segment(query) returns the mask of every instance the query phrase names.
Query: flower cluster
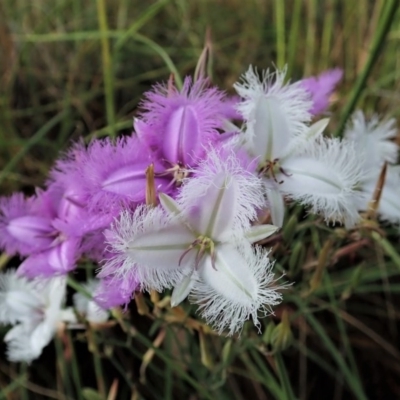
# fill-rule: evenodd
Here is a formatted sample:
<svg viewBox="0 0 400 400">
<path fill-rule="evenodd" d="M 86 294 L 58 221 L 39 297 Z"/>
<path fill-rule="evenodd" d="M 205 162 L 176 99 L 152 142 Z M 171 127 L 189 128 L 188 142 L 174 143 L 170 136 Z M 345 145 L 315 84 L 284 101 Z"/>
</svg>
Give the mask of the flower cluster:
<svg viewBox="0 0 400 400">
<path fill-rule="evenodd" d="M 31 360 L 38 356 L 62 322 L 73 326 L 78 322 L 71 309 L 64 309 L 66 276 L 83 256 L 99 264 L 98 282 L 86 284 L 85 291 L 93 294 L 93 299 L 74 295 L 75 310 L 94 323 L 108 318 L 107 309 L 129 303 L 135 291 L 172 289 L 171 305 L 176 306 L 186 298 L 195 303 L 204 319 L 220 333 L 235 334 L 249 317 L 259 327 L 258 317 L 272 313 L 272 306 L 280 304 L 283 285 L 276 282 L 268 250 L 254 244 L 273 234 L 284 224 L 286 202 L 297 201 L 329 223 L 342 223 L 350 229 L 360 220 L 359 212 L 367 209 L 383 164 L 396 162 L 398 146 L 391 140 L 395 134 L 392 121 L 380 124 L 376 118 L 367 123 L 362 113 L 357 113 L 343 140 L 323 136 L 329 121 L 318 117 L 328 108 L 330 96 L 342 75 L 340 70 L 328 71 L 320 76 L 285 84 L 286 71 L 264 72 L 261 77 L 251 66 L 235 86 L 238 96 L 231 98 L 204 78 L 185 79 L 182 89 L 178 90 L 171 79 L 166 85 L 157 85 L 143 97 L 140 115 L 134 120 L 134 134 L 116 140 L 106 139 L 75 143 L 56 163 L 49 175 L 45 189 L 37 189 L 35 195 L 27 198 L 18 193 L 0 199 L 0 247 L 8 254 L 25 258 L 17 271 L 7 272 L 0 278 L 0 323 L 15 325 L 4 338 L 9 344 L 9 357 L 13 360 Z M 398 167 L 390 165 L 378 210 L 384 220 L 400 223 L 400 205 L 398 201 L 400 177 Z M 257 218 L 267 210 L 272 224 L 261 224 Z"/>
</svg>

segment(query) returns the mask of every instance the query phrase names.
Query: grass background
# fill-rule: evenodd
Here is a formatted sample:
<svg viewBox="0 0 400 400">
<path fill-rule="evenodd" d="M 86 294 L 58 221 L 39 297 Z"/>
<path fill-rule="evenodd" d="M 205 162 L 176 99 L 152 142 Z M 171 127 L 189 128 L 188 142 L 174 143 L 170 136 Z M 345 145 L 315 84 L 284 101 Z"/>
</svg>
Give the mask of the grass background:
<svg viewBox="0 0 400 400">
<path fill-rule="evenodd" d="M 178 83 L 186 74 L 192 74 L 204 43 L 205 32 L 209 27 L 212 37 L 212 76 L 214 82 L 232 93 L 232 85 L 250 64 L 263 68 L 287 65 L 292 80 L 315 74 L 333 66 L 344 69 L 344 78 L 335 97 L 329 129 L 339 135 L 352 109 L 358 108 L 398 118 L 400 114 L 400 17 L 397 0 L 247 0 L 153 0 L 2 0 L 0 4 L 0 191 L 3 196 L 18 190 L 30 193 L 44 182 L 49 168 L 57 157 L 73 140 L 129 133 L 141 94 L 157 81 L 164 81 L 174 72 Z M 274 316 L 263 321 L 263 334 L 259 336 L 250 323 L 239 338 L 216 337 L 199 321 L 189 304 L 173 310 L 169 309 L 166 295 L 138 296 L 125 315 L 115 311 L 113 326 L 61 334 L 30 367 L 0 361 L 0 399 L 230 399 L 375 399 L 400 397 L 399 309 L 400 263 L 398 230 L 367 220 L 352 232 L 328 228 L 316 217 L 305 217 L 302 208 L 292 206 L 281 234 L 265 245 L 272 246 L 277 272 L 286 271 L 287 281 L 294 282 Z M 77 285 L 87 266 L 83 266 L 69 281 L 71 286 Z M 18 265 L 18 260 L 1 256 L 0 266 Z"/>
</svg>

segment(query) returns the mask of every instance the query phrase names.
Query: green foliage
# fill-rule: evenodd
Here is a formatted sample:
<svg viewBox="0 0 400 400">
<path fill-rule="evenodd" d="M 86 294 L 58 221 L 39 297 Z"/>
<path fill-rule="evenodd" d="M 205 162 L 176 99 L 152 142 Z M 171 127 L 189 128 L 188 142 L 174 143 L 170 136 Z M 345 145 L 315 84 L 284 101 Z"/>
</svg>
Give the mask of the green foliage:
<svg viewBox="0 0 400 400">
<path fill-rule="evenodd" d="M 236 0 L 83 1 L 75 0 L 3 0 L 0 5 L 0 64 L 1 68 L 0 109 L 0 181 L 3 195 L 18 190 L 30 191 L 44 182 L 47 171 L 57 156 L 71 141 L 129 132 L 142 93 L 158 80 L 166 81 L 172 72 L 179 86 L 184 75 L 193 73 L 204 43 L 206 29 L 211 28 L 213 80 L 227 91 L 250 63 L 260 68 L 287 63 L 291 76 L 295 79 L 337 66 L 344 69 L 344 79 L 334 104 L 330 129 L 340 132 L 354 107 L 399 118 L 400 68 L 400 16 L 396 0 L 359 1 L 331 0 L 240 1 Z M 400 354 L 396 347 L 398 340 L 399 314 L 396 308 L 400 292 L 400 248 L 398 230 L 381 228 L 373 221 L 366 221 L 350 233 L 338 228 L 329 228 L 318 218 L 305 215 L 301 207 L 293 207 L 282 233 L 266 240 L 264 245 L 271 247 L 277 275 L 285 272 L 284 280 L 291 284 L 285 292 L 283 304 L 275 310 L 275 316 L 263 320 L 262 336 L 249 324 L 238 338 L 219 337 L 200 321 L 189 304 L 170 309 L 167 294 L 141 297 L 125 313 L 114 309 L 112 322 L 99 326 L 89 326 L 85 332 L 61 333 L 54 346 L 30 367 L 0 361 L 0 399 L 198 399 L 349 399 L 386 398 L 399 391 L 398 381 Z M 77 281 L 70 278 L 69 286 L 84 292 Z M 8 260 L 2 256 L 0 264 L 5 265 Z"/>
</svg>

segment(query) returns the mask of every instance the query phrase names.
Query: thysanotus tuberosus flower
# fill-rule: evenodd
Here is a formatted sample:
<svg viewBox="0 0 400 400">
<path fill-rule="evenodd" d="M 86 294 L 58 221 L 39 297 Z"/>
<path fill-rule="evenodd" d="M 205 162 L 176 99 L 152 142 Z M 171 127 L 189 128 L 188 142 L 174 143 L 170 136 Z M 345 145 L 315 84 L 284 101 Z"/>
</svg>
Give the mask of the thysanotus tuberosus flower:
<svg viewBox="0 0 400 400">
<path fill-rule="evenodd" d="M 261 81 L 252 67 L 244 75 L 242 83 L 235 84 L 236 91 L 243 99 L 238 108 L 245 122 L 241 140 L 251 156 L 256 157 L 258 161 L 258 172 L 263 178 L 267 189 L 266 193 L 270 204 L 272 220 L 275 225 L 282 226 L 284 215 L 284 196 L 309 206 L 311 212 L 322 214 L 326 220 L 344 222 L 349 228 L 358 220 L 358 214 L 354 200 L 358 195 L 356 188 L 359 178 L 360 170 L 354 149 L 350 143 L 322 137 L 322 133 L 327 124 L 327 120 L 322 120 L 309 127 L 311 102 L 309 93 L 305 90 L 300 82 L 284 84 L 285 70 L 270 74 L 268 70 Z"/>
<path fill-rule="evenodd" d="M 270 306 L 280 302 L 281 296 L 272 285 L 273 277 L 267 253 L 261 249 L 253 250 L 250 244 L 266 237 L 275 232 L 276 227 L 268 225 L 251 227 L 251 222 L 256 216 L 256 211 L 264 205 L 261 180 L 243 167 L 235 154 L 222 151 L 214 151 L 199 165 L 192 177 L 186 181 L 176 201 L 167 195 L 160 194 L 161 205 L 155 208 L 138 207 L 133 214 L 125 212 L 107 233 L 108 242 L 115 256 L 104 265 L 100 276 L 114 275 L 122 277 L 134 275 L 139 282 L 141 289 L 161 289 L 173 287 L 172 304 L 176 305 L 189 295 L 191 300 L 199 305 L 203 316 L 220 332 L 227 329 L 229 334 L 240 331 L 244 321 L 251 316 L 257 325 L 257 310 L 269 310 Z"/>
<path fill-rule="evenodd" d="M 18 275 L 15 269 L 0 273 L 0 323 L 14 325 L 8 332 L 4 339 L 8 346 L 7 353 L 9 360 L 30 362 L 40 356 L 44 347 L 50 342 L 62 322 L 77 322 L 71 309 L 63 309 L 66 291 L 66 277 L 44 278 L 40 280 L 30 281 L 26 278 Z"/>
<path fill-rule="evenodd" d="M 216 145 L 229 135 L 219 134 L 225 127 L 224 121 L 234 115 L 231 102 L 225 101 L 225 93 L 215 87 L 211 86 L 207 79 L 202 79 L 192 82 L 191 78 L 187 77 L 184 82 L 182 90 L 178 92 L 172 81 L 165 85 L 158 85 L 145 94 L 145 99 L 142 103 L 143 111 L 139 119 L 135 120 L 135 129 L 139 137 L 152 151 L 157 159 L 164 164 L 165 171 L 163 175 L 169 175 L 174 183 L 180 184 L 187 175 L 206 155 L 206 148 L 210 145 Z"/>
<path fill-rule="evenodd" d="M 366 210 L 383 164 L 397 162 L 398 147 L 392 140 L 396 134 L 392 120 L 382 124 L 375 118 L 367 123 L 362 114 L 356 114 L 344 140 L 323 137 L 328 120 L 322 119 L 310 125 L 312 118 L 326 109 L 331 92 L 341 76 L 341 70 L 328 71 L 318 77 L 285 84 L 285 71 L 266 72 L 261 79 L 251 67 L 235 87 L 240 97 L 227 98 L 224 93 L 201 76 L 194 81 L 187 77 L 181 90 L 176 89 L 172 79 L 165 85 L 158 85 L 145 95 L 141 113 L 135 121 L 133 135 L 117 139 L 95 139 L 86 146 L 83 142 L 77 143 L 57 161 L 43 190 L 28 198 L 19 193 L 0 200 L 0 245 L 8 254 L 26 257 L 18 271 L 18 275 L 40 278 L 32 282 L 22 277 L 0 278 L 0 322 L 16 325 L 6 337 L 12 358 L 29 360 L 37 357 L 51 338 L 59 321 L 75 319 L 70 311 L 62 310 L 66 278 L 43 279 L 51 275 L 65 275 L 76 266 L 82 256 L 102 264 L 98 283 L 86 286 L 94 295 L 92 301 L 77 294 L 74 298 L 77 311 L 89 320 L 101 322 L 108 316 L 105 309 L 129 303 L 136 290 L 155 290 L 172 289 L 171 305 L 176 306 L 187 297 L 198 306 L 202 316 L 220 332 L 231 334 L 240 331 L 245 320 L 251 318 L 258 326 L 258 316 L 270 312 L 270 307 L 280 302 L 281 296 L 275 285 L 267 250 L 253 245 L 276 231 L 283 224 L 286 200 L 298 201 L 307 206 L 309 211 L 321 215 L 328 221 L 339 221 L 351 228 L 359 217 L 358 210 Z M 389 165 L 378 211 L 382 219 L 400 223 L 399 189 L 400 173 L 398 166 Z M 257 214 L 270 207 L 273 225 L 256 225 Z M 152 206 L 146 205 L 149 170 L 154 171 Z M 30 333 L 45 331 L 40 340 L 32 339 Z M 230 120 L 244 123 L 240 130 Z M 26 314 L 42 316 L 31 320 Z M 58 284 L 58 298 L 53 292 Z M 34 307 L 42 312 L 28 312 Z"/>
</svg>

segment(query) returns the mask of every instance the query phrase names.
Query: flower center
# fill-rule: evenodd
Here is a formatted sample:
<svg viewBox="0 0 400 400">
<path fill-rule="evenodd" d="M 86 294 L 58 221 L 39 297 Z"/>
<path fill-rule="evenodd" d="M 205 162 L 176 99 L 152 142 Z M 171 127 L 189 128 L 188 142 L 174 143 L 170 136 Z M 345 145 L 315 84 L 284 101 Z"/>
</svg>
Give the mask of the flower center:
<svg viewBox="0 0 400 400">
<path fill-rule="evenodd" d="M 177 186 L 181 186 L 183 182 L 183 180 L 189 176 L 189 169 L 181 162 L 179 162 L 175 164 L 170 163 L 168 160 L 163 160 L 172 166 L 169 167 L 171 168 L 167 168 L 164 172 L 156 174 L 156 176 L 162 177 L 163 176 L 170 175 L 174 176 L 170 184 L 171 185 L 175 184 Z"/>
<path fill-rule="evenodd" d="M 267 160 L 265 164 L 261 167 L 259 173 L 264 176 L 270 179 L 273 179 L 276 183 L 281 184 L 285 181 L 282 180 L 278 181 L 276 176 L 278 173 L 282 173 L 283 175 L 288 177 L 292 175 L 286 173 L 284 169 L 280 166 L 279 162 L 279 158 L 277 158 L 273 160 Z"/>
<path fill-rule="evenodd" d="M 216 255 L 215 250 L 215 245 L 212 239 L 204 235 L 200 235 L 184 252 L 181 256 L 179 260 L 179 267 L 184 257 L 192 250 L 198 251 L 195 258 L 195 267 L 197 270 L 201 260 L 205 253 L 209 253 L 211 256 L 212 267 L 216 270 L 215 263 L 215 259 Z"/>
</svg>

